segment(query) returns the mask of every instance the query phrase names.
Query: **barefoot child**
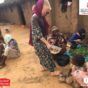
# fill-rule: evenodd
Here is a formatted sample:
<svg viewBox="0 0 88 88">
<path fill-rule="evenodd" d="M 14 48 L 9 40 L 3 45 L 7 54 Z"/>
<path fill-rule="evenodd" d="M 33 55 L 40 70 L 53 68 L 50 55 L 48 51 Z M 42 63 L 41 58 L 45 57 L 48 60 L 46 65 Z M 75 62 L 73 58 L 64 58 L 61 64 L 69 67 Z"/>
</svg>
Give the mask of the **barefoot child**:
<svg viewBox="0 0 88 88">
<path fill-rule="evenodd" d="M 83 42 L 81 41 L 85 38 L 86 32 L 84 28 L 80 28 L 82 29 L 78 29 L 76 33 L 75 33 L 70 37 L 69 41 L 71 44 L 71 48 L 75 48 Z"/>
<path fill-rule="evenodd" d="M 80 87 L 84 88 L 88 88 L 88 83 L 85 83 L 85 80 L 84 82 L 85 78 L 88 78 L 88 74 L 87 67 L 85 64 L 85 60 L 84 56 L 80 55 L 77 55 L 73 57 L 72 62 L 73 65 L 72 70 L 72 76 L 74 80 L 74 82 L 73 86 L 76 88 L 80 88 Z"/>
<path fill-rule="evenodd" d="M 56 62 L 60 71 L 61 74 L 59 76 L 59 80 L 60 82 L 64 82 L 68 84 L 71 84 L 72 82 L 71 71 L 70 58 L 68 55 L 59 55 L 57 59 L 56 57 Z"/>
<path fill-rule="evenodd" d="M 4 52 L 4 56 L 10 58 L 16 58 L 20 56 L 20 51 L 18 47 L 18 44 L 16 40 L 12 38 L 12 35 L 11 35 L 9 30 L 7 29 L 6 28 L 5 33 L 4 40 L 6 44 Z"/>
</svg>

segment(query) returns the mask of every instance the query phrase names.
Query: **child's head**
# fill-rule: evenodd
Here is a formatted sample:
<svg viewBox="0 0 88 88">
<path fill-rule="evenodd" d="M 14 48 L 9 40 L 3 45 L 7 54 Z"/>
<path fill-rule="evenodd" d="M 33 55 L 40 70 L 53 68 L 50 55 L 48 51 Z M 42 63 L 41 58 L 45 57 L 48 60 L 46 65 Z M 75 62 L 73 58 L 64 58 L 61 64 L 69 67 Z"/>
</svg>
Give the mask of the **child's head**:
<svg viewBox="0 0 88 88">
<path fill-rule="evenodd" d="M 50 33 L 54 36 L 58 35 L 59 31 L 58 27 L 54 26 L 53 26 L 50 31 Z"/>
<path fill-rule="evenodd" d="M 85 60 L 84 56 L 80 55 L 77 55 L 73 57 L 72 60 L 72 64 L 77 66 L 82 67 L 84 65 L 85 61 Z"/>
<path fill-rule="evenodd" d="M 79 30 L 78 28 L 78 32 L 80 35 L 81 39 L 84 39 L 86 34 L 86 30 L 84 28 L 80 28 Z"/>
<path fill-rule="evenodd" d="M 58 57 L 56 59 L 56 63 L 60 66 L 62 67 L 67 66 L 70 62 L 70 57 L 67 55 L 58 55 Z"/>
<path fill-rule="evenodd" d="M 9 33 L 11 32 L 7 29 L 5 29 L 5 33 Z"/>
</svg>

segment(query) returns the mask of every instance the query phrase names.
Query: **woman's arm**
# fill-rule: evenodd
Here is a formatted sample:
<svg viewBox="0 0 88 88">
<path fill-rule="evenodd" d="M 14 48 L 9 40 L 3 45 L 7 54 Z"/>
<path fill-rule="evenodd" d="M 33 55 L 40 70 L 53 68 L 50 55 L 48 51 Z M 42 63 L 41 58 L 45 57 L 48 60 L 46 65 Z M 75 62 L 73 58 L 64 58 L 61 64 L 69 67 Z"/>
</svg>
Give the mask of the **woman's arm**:
<svg viewBox="0 0 88 88">
<path fill-rule="evenodd" d="M 43 37 L 40 39 L 44 44 L 45 42 L 45 44 L 49 50 L 51 47 L 51 46 L 47 40 Z"/>
</svg>

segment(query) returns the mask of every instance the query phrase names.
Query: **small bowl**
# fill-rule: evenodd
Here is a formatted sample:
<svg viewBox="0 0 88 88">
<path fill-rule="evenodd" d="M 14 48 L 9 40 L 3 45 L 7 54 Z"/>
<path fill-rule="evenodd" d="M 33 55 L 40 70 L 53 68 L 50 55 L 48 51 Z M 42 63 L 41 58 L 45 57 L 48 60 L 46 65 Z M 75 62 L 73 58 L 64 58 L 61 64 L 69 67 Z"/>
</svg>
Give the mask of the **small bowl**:
<svg viewBox="0 0 88 88">
<path fill-rule="evenodd" d="M 56 54 L 60 53 L 60 52 L 62 48 L 54 45 L 52 45 L 50 49 L 50 51 L 52 54 Z"/>
</svg>

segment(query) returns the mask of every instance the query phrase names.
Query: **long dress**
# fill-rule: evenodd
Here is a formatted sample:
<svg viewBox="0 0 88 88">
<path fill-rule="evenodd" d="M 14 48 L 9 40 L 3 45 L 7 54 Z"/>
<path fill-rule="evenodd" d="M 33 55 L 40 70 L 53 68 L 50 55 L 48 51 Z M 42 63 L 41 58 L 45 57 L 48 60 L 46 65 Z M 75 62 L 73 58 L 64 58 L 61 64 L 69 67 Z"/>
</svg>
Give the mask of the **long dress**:
<svg viewBox="0 0 88 88">
<path fill-rule="evenodd" d="M 38 55 L 40 62 L 40 64 L 46 68 L 51 72 L 53 72 L 55 67 L 55 65 L 53 61 L 52 56 L 49 50 L 46 46 L 40 39 L 40 38 L 44 37 L 42 31 L 41 27 L 39 25 L 39 21 L 38 23 L 39 18 L 35 13 L 32 17 L 31 21 L 32 33 L 32 39 L 33 45 L 35 49 L 37 55 Z"/>
</svg>

